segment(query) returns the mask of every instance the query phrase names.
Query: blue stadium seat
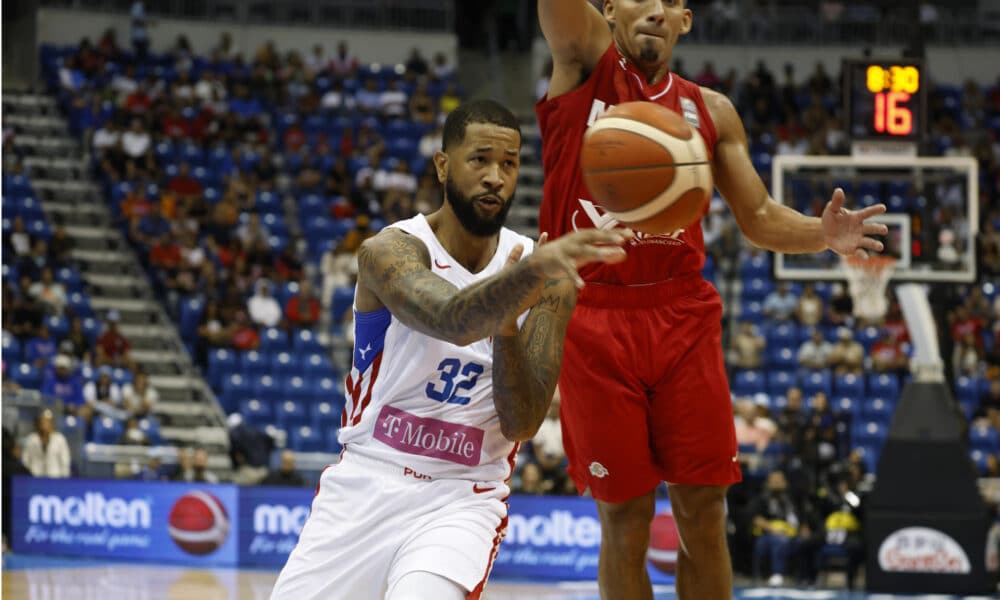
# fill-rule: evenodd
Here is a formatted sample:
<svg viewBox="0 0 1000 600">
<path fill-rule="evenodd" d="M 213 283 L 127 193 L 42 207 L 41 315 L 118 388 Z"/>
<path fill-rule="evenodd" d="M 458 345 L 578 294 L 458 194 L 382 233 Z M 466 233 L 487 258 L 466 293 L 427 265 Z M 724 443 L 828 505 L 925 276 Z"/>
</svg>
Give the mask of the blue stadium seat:
<svg viewBox="0 0 1000 600">
<path fill-rule="evenodd" d="M 110 417 L 95 417 L 92 423 L 92 441 L 99 444 L 116 444 L 122 435 L 123 427 L 121 422 Z"/>
<path fill-rule="evenodd" d="M 326 438 L 327 442 L 326 447 L 326 451 L 332 453 L 339 453 L 342 451 L 342 447 L 338 439 L 339 429 L 335 428 L 331 428 L 326 434 Z"/>
<path fill-rule="evenodd" d="M 865 395 L 865 388 L 863 378 L 853 374 L 838 375 L 834 380 L 834 393 L 838 395 L 859 398 Z"/>
<path fill-rule="evenodd" d="M 117 367 L 112 370 L 112 381 L 119 385 L 129 384 L 133 382 L 133 372 L 127 368 Z"/>
<path fill-rule="evenodd" d="M 88 298 L 86 295 L 80 292 L 73 292 L 68 294 L 67 303 L 68 308 L 72 311 L 73 315 L 81 317 L 90 317 L 94 314 Z"/>
<path fill-rule="evenodd" d="M 795 369 L 798 365 L 795 347 L 790 346 L 778 346 L 767 349 L 767 358 L 769 367 L 775 369 L 786 370 Z"/>
<path fill-rule="evenodd" d="M 241 369 L 243 374 L 251 380 L 258 376 L 264 375 L 270 373 L 270 363 L 267 355 L 260 352 L 251 350 L 242 354 L 241 359 Z"/>
<path fill-rule="evenodd" d="M 977 379 L 966 376 L 961 376 L 956 379 L 955 386 L 955 391 L 957 398 L 961 401 L 978 402 L 979 396 L 979 383 Z"/>
<path fill-rule="evenodd" d="M 861 414 L 864 419 L 872 422 L 876 422 L 883 426 L 888 427 L 891 423 L 895 408 L 895 403 L 889 400 L 882 398 L 874 398 L 864 403 Z"/>
<path fill-rule="evenodd" d="M 899 382 L 895 375 L 882 373 L 884 374 L 873 374 L 869 376 L 867 389 L 870 396 L 889 398 L 895 401 L 899 396 Z"/>
<path fill-rule="evenodd" d="M 312 388 L 303 377 L 295 375 L 280 380 L 285 398 L 293 400 L 303 402 L 308 404 L 312 404 Z"/>
<path fill-rule="evenodd" d="M 67 292 L 83 292 L 83 283 L 79 274 L 75 269 L 68 267 L 61 267 L 55 274 L 55 279 L 65 287 Z"/>
<path fill-rule="evenodd" d="M 290 446 L 293 450 L 303 452 L 318 452 L 325 449 L 326 443 L 322 438 L 318 431 L 307 425 L 296 427 L 291 430 L 290 441 Z"/>
<path fill-rule="evenodd" d="M 271 353 L 288 351 L 290 349 L 288 335 L 283 329 L 273 328 L 266 328 L 261 332 L 260 339 L 260 347 L 261 351 Z"/>
<path fill-rule="evenodd" d="M 744 300 L 759 300 L 763 301 L 770 292 L 774 290 L 774 285 L 770 280 L 762 278 L 755 278 L 748 281 L 744 282 L 743 288 L 741 292 L 741 298 Z"/>
<path fill-rule="evenodd" d="M 802 379 L 802 391 L 805 396 L 811 396 L 821 391 L 829 397 L 832 395 L 832 385 L 830 372 L 824 371 L 809 371 Z"/>
<path fill-rule="evenodd" d="M 259 427 L 272 423 L 274 419 L 271 408 L 271 404 L 256 398 L 242 399 L 239 405 L 239 411 L 243 418 L 248 424 Z"/>
<path fill-rule="evenodd" d="M 740 320 L 747 321 L 757 325 L 763 324 L 765 320 L 765 316 L 763 310 L 763 303 L 759 300 L 740 300 Z"/>
<path fill-rule="evenodd" d="M 146 417 L 139 420 L 137 424 L 140 430 L 145 433 L 151 446 L 158 446 L 161 442 L 161 434 L 158 419 Z"/>
<path fill-rule="evenodd" d="M 846 414 L 853 416 L 860 414 L 862 403 L 858 397 L 841 396 L 834 399 L 830 406 L 835 413 Z"/>
<path fill-rule="evenodd" d="M 737 372 L 732 383 L 732 393 L 738 396 L 751 396 L 757 393 L 762 393 L 766 391 L 766 382 L 762 371 L 750 370 Z"/>
<path fill-rule="evenodd" d="M 767 375 L 767 392 L 773 395 L 785 395 L 789 388 L 798 385 L 798 379 L 795 372 L 790 370 L 780 370 L 778 371 L 770 371 Z"/>
<path fill-rule="evenodd" d="M 248 379 L 238 373 L 234 373 L 223 379 L 222 386 L 222 398 L 223 406 L 227 411 L 231 411 L 233 407 L 238 406 L 241 401 L 250 395 L 250 385 Z"/>
<path fill-rule="evenodd" d="M 971 449 L 979 450 L 985 453 L 1000 453 L 1000 432 L 993 428 L 987 425 L 977 425 L 969 429 L 969 444 Z"/>
<path fill-rule="evenodd" d="M 284 398 L 283 392 L 276 379 L 269 375 L 261 375 L 255 379 L 252 379 L 253 382 L 251 388 L 253 396 L 264 401 L 277 402 Z"/>
<path fill-rule="evenodd" d="M 343 382 L 331 377 L 323 377 L 313 382 L 313 395 L 314 401 L 319 402 L 325 401 L 334 403 L 343 406 L 345 402 L 343 391 L 344 391 Z"/>
<path fill-rule="evenodd" d="M 219 389 L 225 378 L 236 372 L 239 368 L 239 362 L 237 354 L 232 350 L 224 348 L 217 348 L 208 353 L 208 365 L 207 363 L 209 383 L 215 389 Z"/>
<path fill-rule="evenodd" d="M 749 256 L 744 259 L 740 266 L 741 279 L 745 282 L 756 278 L 765 279 L 770 278 L 771 274 L 771 266 L 770 255 L 763 253 L 755 256 Z"/>
<path fill-rule="evenodd" d="M 73 415 L 64 415 L 59 429 L 68 439 L 82 439 L 85 432 L 85 424 L 83 420 Z"/>
<path fill-rule="evenodd" d="M 794 324 L 786 322 L 781 322 L 770 325 L 767 329 L 766 337 L 768 345 L 792 345 L 798 343 L 798 333 L 797 328 Z"/>
<path fill-rule="evenodd" d="M 199 297 L 184 299 L 180 304 L 179 327 L 182 338 L 186 340 L 192 340 L 196 338 L 197 334 L 197 329 L 200 323 L 204 309 L 204 303 Z"/>
<path fill-rule="evenodd" d="M 314 333 L 308 329 L 300 329 L 295 332 L 292 337 L 293 347 L 294 352 L 298 355 L 310 353 L 319 353 L 324 351 L 323 347 L 319 342 Z"/>
<path fill-rule="evenodd" d="M 293 428 L 309 424 L 310 419 L 304 403 L 291 400 L 283 400 L 275 404 L 276 413 L 275 420 L 279 428 L 283 428 L 287 431 Z"/>
<path fill-rule="evenodd" d="M 853 431 L 852 440 L 856 445 L 881 447 L 887 436 L 887 426 L 883 423 L 872 421 L 865 421 L 854 427 Z"/>
<path fill-rule="evenodd" d="M 880 452 L 881 445 L 863 445 L 856 448 L 859 452 L 868 472 L 871 473 L 876 473 Z"/>
<path fill-rule="evenodd" d="M 44 323 L 48 328 L 53 338 L 58 339 L 64 338 L 69 331 L 70 326 L 69 321 L 65 316 L 59 315 L 51 315 L 46 317 Z"/>
<path fill-rule="evenodd" d="M 337 406 L 334 402 L 324 401 L 322 402 L 315 402 L 310 404 L 310 411 L 312 422 L 312 426 L 322 431 L 330 429 L 337 429 L 340 425 L 342 406 Z"/>
<path fill-rule="evenodd" d="M 302 371 L 301 358 L 295 357 L 291 354 L 287 352 L 280 352 L 273 356 L 271 363 L 271 373 L 277 378 L 286 378 L 292 376 L 300 375 Z"/>
<path fill-rule="evenodd" d="M 11 379 L 23 388 L 34 390 L 39 390 L 42 380 L 42 372 L 29 363 L 20 363 L 12 367 L 8 367 Z"/>
<path fill-rule="evenodd" d="M 354 288 L 350 287 L 339 287 L 334 290 L 331 313 L 334 325 L 342 322 L 345 313 L 352 308 L 354 297 Z"/>
<path fill-rule="evenodd" d="M 20 343 L 14 335 L 7 331 L 3 331 L 2 340 L 2 353 L 3 361 L 7 364 L 19 363 L 22 359 L 22 348 Z"/>
<path fill-rule="evenodd" d="M 872 346 L 881 339 L 883 332 L 878 328 L 873 326 L 869 326 L 861 329 L 855 333 L 855 339 L 864 347 L 866 355 L 870 354 Z"/>
</svg>

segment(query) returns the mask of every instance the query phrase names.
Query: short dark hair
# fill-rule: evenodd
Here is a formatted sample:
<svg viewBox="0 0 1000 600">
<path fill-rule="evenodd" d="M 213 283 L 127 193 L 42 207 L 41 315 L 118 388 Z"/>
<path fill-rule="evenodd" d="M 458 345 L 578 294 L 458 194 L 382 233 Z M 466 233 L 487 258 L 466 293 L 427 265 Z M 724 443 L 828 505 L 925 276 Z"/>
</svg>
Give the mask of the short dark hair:
<svg viewBox="0 0 1000 600">
<path fill-rule="evenodd" d="M 461 144 L 464 139 L 467 125 L 471 123 L 479 123 L 492 124 L 515 130 L 520 136 L 521 132 L 518 120 L 512 112 L 501 104 L 492 100 L 473 100 L 462 104 L 449 114 L 444 124 L 442 136 L 442 150 L 447 151 L 450 146 Z"/>
</svg>

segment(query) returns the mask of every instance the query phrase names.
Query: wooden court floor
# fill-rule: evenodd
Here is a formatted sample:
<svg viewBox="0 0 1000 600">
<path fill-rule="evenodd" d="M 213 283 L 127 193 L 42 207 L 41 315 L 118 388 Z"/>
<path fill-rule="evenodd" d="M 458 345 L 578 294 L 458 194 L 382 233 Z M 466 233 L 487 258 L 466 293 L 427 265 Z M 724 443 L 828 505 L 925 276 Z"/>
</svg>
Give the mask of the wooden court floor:
<svg viewBox="0 0 1000 600">
<path fill-rule="evenodd" d="M 92 562 L 45 558 L 20 557 L 14 562 L 5 556 L 2 577 L 2 600 L 267 600 L 278 572 L 271 570 L 219 569 L 195 569 L 184 567 Z M 590 582 L 559 583 L 492 581 L 487 587 L 485 598 L 492 600 L 599 600 L 596 583 Z M 843 590 L 817 590 L 748 587 L 738 589 L 734 594 L 735 600 L 890 600 L 906 598 L 926 600 L 987 600 L 986 596 L 953 596 L 931 595 L 915 596 L 869 595 L 859 592 L 851 594 Z M 657 600 L 677 600 L 672 587 L 657 587 L 655 596 Z"/>
</svg>

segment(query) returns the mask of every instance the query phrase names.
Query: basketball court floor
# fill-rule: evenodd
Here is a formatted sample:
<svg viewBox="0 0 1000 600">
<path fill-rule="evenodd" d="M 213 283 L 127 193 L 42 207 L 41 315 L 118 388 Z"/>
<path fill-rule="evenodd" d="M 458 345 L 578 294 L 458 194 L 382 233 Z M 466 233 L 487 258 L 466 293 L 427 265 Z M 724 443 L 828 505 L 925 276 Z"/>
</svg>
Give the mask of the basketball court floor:
<svg viewBox="0 0 1000 600">
<path fill-rule="evenodd" d="M 267 600 L 277 572 L 270 570 L 225 569 L 202 570 L 185 567 L 145 565 L 47 557 L 8 555 L 3 558 L 2 600 Z M 494 580 L 488 585 L 485 597 L 491 600 L 599 600 L 595 582 L 534 582 Z M 927 600 L 987 600 L 986 596 L 947 596 L 937 595 L 899 596 L 880 594 L 849 593 L 839 590 L 745 587 L 737 590 L 733 597 L 737 600 L 889 600 L 896 598 L 909 598 Z M 654 597 L 658 600 L 671 600 L 677 598 L 671 586 L 659 586 Z"/>
</svg>

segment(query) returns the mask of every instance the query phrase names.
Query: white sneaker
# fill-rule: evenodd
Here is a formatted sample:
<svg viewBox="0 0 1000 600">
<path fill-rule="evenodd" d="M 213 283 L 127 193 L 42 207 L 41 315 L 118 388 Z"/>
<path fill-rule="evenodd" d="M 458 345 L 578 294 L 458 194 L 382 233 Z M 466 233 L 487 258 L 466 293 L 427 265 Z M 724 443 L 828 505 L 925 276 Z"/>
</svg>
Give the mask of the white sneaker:
<svg viewBox="0 0 1000 600">
<path fill-rule="evenodd" d="M 783 586 L 784 582 L 784 577 L 780 574 L 773 574 L 768 580 L 768 586 L 773 587 L 779 587 Z"/>
</svg>

